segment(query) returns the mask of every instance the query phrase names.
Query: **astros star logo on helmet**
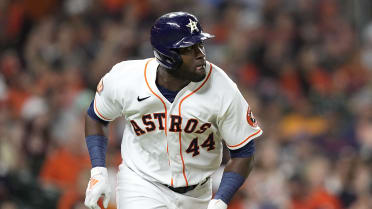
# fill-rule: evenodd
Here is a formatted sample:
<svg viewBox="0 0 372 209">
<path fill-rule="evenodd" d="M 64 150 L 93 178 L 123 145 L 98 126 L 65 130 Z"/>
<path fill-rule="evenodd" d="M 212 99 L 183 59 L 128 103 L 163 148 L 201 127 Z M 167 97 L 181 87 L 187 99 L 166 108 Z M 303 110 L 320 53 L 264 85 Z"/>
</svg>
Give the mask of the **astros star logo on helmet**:
<svg viewBox="0 0 372 209">
<path fill-rule="evenodd" d="M 199 31 L 199 29 L 197 27 L 197 22 L 190 19 L 188 20 L 190 21 L 187 25 L 187 27 L 189 27 L 191 31 L 192 34 L 194 30 Z"/>
</svg>

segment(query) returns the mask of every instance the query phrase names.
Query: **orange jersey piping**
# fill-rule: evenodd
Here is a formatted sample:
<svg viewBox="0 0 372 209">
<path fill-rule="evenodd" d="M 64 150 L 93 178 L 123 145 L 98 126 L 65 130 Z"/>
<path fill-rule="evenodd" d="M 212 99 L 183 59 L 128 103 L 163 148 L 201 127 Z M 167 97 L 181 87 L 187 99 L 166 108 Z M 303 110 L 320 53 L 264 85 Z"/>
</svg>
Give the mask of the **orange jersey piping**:
<svg viewBox="0 0 372 209">
<path fill-rule="evenodd" d="M 232 148 L 240 146 L 242 144 L 248 140 L 252 137 L 260 133 L 262 130 L 261 129 L 256 132 L 247 137 L 247 138 L 240 143 L 236 145 L 227 145 L 227 147 Z"/>
<path fill-rule="evenodd" d="M 155 59 L 153 58 L 146 62 L 146 63 L 144 71 L 144 75 L 145 81 L 147 85 L 147 86 L 152 93 L 153 94 L 161 101 L 164 107 L 165 113 L 165 127 L 164 129 L 166 137 L 167 135 L 167 108 L 165 103 L 160 96 L 155 93 L 151 88 L 148 82 L 147 77 L 147 73 L 146 75 L 148 63 L 153 60 Z M 168 158 L 168 162 L 170 167 L 170 162 L 168 148 L 168 144 L 167 142 L 167 147 L 166 147 Z M 171 186 L 173 186 L 173 179 L 171 176 Z"/>
<path fill-rule="evenodd" d="M 101 118 L 107 121 L 110 121 L 110 119 L 105 118 L 98 110 L 96 106 L 96 97 L 94 100 L 94 108 L 97 113 L 98 113 Z"/>
<path fill-rule="evenodd" d="M 152 93 L 153 94 L 161 101 L 164 107 L 165 113 L 165 125 L 164 132 L 165 130 L 165 135 L 167 135 L 167 108 L 165 103 L 160 96 L 155 93 L 151 88 L 149 84 L 147 79 L 147 75 L 146 75 L 148 63 L 154 59 L 153 57 L 152 59 L 151 59 L 146 63 L 144 73 L 145 81 L 149 89 Z"/>
<path fill-rule="evenodd" d="M 179 115 L 181 118 L 181 106 L 184 100 L 199 90 L 206 82 L 209 78 L 211 74 L 212 70 L 212 64 L 210 64 L 210 70 L 207 77 L 204 81 L 199 87 L 183 98 L 179 104 Z M 186 184 L 187 187 L 188 185 L 188 181 L 185 172 L 185 168 L 183 156 L 182 151 L 181 138 L 182 140 L 181 133 L 180 131 L 179 133 L 179 137 L 180 153 L 183 169 L 183 174 Z"/>
</svg>

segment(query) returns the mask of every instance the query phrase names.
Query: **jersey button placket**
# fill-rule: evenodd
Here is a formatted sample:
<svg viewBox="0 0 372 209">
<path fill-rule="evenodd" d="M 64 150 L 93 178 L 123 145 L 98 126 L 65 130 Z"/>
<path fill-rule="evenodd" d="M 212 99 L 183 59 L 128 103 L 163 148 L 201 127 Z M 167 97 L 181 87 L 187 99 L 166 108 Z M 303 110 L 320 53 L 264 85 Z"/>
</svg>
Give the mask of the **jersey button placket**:
<svg viewBox="0 0 372 209">
<path fill-rule="evenodd" d="M 179 92 L 173 102 L 174 103 L 170 103 L 169 113 L 167 118 L 169 122 L 168 123 L 168 131 L 167 142 L 169 146 L 169 152 L 171 164 L 171 173 L 173 180 L 174 185 L 178 180 L 179 182 L 182 174 L 182 164 L 180 155 L 179 151 L 178 140 L 179 142 L 178 136 L 179 132 L 171 132 L 172 120 L 171 115 L 178 115 L 178 108 L 177 110 L 178 105 L 177 100 L 179 96 L 180 92 Z"/>
<path fill-rule="evenodd" d="M 178 108 L 177 97 L 180 95 L 177 95 L 174 101 L 168 106 L 169 110 L 167 118 L 168 121 L 167 126 L 167 130 L 168 134 L 167 137 L 167 141 L 169 148 L 168 155 L 169 153 L 170 165 L 171 176 L 173 179 L 173 184 L 176 184 L 176 182 L 183 181 L 183 167 L 180 153 L 179 140 L 179 132 L 170 131 L 172 128 L 172 115 L 178 115 Z"/>
</svg>

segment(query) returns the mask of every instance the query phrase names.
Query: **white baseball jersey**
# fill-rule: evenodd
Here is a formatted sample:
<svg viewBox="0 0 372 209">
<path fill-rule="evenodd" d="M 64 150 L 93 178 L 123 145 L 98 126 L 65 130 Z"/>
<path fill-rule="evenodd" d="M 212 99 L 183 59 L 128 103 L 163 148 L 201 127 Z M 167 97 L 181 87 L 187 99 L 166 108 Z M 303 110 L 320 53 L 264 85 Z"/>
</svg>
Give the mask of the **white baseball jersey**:
<svg viewBox="0 0 372 209">
<path fill-rule="evenodd" d="M 201 82 L 191 82 L 179 92 L 171 104 L 159 91 L 155 82 L 158 63 L 153 57 L 149 59 L 126 61 L 116 64 L 109 73 L 104 76 L 98 86 L 94 104 L 94 109 L 97 116 L 106 121 L 111 121 L 123 115 L 125 119 L 125 126 L 122 140 L 121 151 L 123 162 L 136 173 L 147 180 L 157 182 L 175 187 L 180 187 L 198 184 L 219 168 L 222 158 L 222 139 L 226 142 L 228 148 L 233 150 L 241 148 L 254 138 L 261 135 L 262 131 L 256 122 L 247 103 L 239 91 L 235 83 L 218 67 L 208 62 L 206 66 L 206 76 Z"/>
</svg>

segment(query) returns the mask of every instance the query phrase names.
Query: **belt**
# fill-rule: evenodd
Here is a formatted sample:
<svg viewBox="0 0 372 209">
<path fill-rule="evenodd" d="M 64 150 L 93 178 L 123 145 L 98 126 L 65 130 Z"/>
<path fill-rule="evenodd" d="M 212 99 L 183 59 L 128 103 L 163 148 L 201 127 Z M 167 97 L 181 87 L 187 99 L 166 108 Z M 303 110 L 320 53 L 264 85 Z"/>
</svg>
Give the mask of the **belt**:
<svg viewBox="0 0 372 209">
<path fill-rule="evenodd" d="M 178 193 L 182 194 L 192 190 L 194 189 L 199 185 L 204 185 L 209 179 L 209 177 L 207 177 L 202 183 L 194 185 L 182 187 L 178 187 L 174 188 L 174 187 L 167 185 L 163 185 L 165 186 L 171 190 Z"/>
</svg>

